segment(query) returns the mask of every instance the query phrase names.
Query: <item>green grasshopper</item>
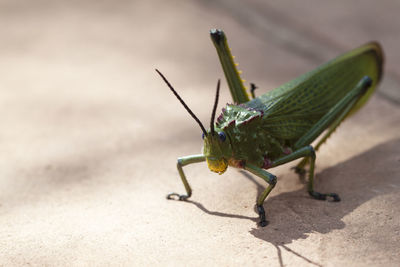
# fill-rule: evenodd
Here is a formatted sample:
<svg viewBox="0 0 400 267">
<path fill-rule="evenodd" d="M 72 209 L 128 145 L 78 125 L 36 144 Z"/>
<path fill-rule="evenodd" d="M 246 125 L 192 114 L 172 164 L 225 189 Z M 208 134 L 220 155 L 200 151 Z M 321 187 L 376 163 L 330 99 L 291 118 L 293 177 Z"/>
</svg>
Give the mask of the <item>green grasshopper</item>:
<svg viewBox="0 0 400 267">
<path fill-rule="evenodd" d="M 177 169 L 186 190 L 186 195 L 171 193 L 167 195 L 168 199 L 187 200 L 193 193 L 183 171 L 183 167 L 190 164 L 206 161 L 210 170 L 219 174 L 224 173 L 228 166 L 246 170 L 265 180 L 269 184 L 258 198 L 256 205 L 262 227 L 267 225 L 263 202 L 276 185 L 277 177 L 265 170 L 302 158 L 304 159 L 293 169 L 303 178 L 306 172 L 305 167 L 309 166 L 308 184 L 307 188 L 310 196 L 319 200 L 325 200 L 329 197 L 334 201 L 341 201 L 336 193 L 321 193 L 314 191 L 314 170 L 316 157 L 315 153 L 346 117 L 357 111 L 370 98 L 382 76 L 383 68 L 383 54 L 380 44 L 372 42 L 350 51 L 287 83 L 267 93 L 255 98 L 254 93 L 255 86 L 251 85 L 253 98 L 250 100 L 227 43 L 227 39 L 223 31 L 213 29 L 209 32 L 216 48 L 234 103 L 227 105 L 214 123 L 218 100 L 220 83 L 218 80 L 215 100 L 210 123 L 210 129 L 206 130 L 200 121 L 189 108 L 162 74 L 157 70 L 168 86 L 185 108 L 196 121 L 202 130 L 204 143 L 203 154 L 180 157 L 177 162 Z M 320 136 L 321 137 L 315 147 L 310 144 Z"/>
</svg>

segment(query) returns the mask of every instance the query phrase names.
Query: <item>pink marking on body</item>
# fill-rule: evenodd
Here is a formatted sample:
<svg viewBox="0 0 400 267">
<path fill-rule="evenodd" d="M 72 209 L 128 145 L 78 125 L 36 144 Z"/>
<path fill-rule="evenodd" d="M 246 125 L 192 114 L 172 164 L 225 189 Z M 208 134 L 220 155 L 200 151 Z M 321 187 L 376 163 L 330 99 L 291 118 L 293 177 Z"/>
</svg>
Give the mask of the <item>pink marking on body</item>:
<svg viewBox="0 0 400 267">
<path fill-rule="evenodd" d="M 287 155 L 291 154 L 293 152 L 291 148 L 289 147 L 284 147 L 283 149 L 283 153 Z"/>
<path fill-rule="evenodd" d="M 268 157 L 264 157 L 264 162 L 262 168 L 267 169 L 271 167 L 272 166 L 272 162 Z"/>
<path fill-rule="evenodd" d="M 240 161 L 239 160 L 237 164 L 238 168 L 244 168 L 244 162 L 245 161 L 241 160 Z"/>
<path fill-rule="evenodd" d="M 218 118 L 217 119 L 218 122 L 221 122 L 223 118 L 223 114 L 220 114 Z"/>
<path fill-rule="evenodd" d="M 229 159 L 228 162 L 229 165 L 234 167 L 237 168 L 244 168 L 244 160 L 241 160 Z"/>
</svg>

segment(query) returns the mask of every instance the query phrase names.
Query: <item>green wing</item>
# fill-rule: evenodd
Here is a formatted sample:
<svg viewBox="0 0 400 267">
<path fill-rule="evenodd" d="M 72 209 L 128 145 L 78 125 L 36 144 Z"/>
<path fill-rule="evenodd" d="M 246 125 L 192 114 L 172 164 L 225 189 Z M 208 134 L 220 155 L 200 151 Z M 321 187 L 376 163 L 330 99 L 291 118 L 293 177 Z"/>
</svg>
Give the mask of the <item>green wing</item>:
<svg viewBox="0 0 400 267">
<path fill-rule="evenodd" d="M 263 126 L 268 133 L 277 138 L 291 141 L 295 141 L 305 134 L 308 130 L 342 98 L 366 75 L 372 79 L 373 83 L 366 94 L 360 99 L 349 114 L 350 115 L 359 109 L 367 101 L 374 91 L 382 76 L 383 56 L 382 49 L 378 43 L 372 42 L 344 54 L 297 78 L 277 88 L 270 92 L 248 102 L 244 105 L 259 110 L 263 110 Z"/>
</svg>

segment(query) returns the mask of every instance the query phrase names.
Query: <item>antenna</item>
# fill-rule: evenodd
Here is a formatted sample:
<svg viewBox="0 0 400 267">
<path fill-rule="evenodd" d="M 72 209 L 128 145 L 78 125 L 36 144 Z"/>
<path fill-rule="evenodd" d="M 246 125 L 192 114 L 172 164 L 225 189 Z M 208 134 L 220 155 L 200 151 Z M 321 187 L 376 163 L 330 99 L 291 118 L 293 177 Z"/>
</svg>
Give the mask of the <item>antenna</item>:
<svg viewBox="0 0 400 267">
<path fill-rule="evenodd" d="M 211 134 L 214 135 L 215 133 L 214 126 L 214 122 L 215 118 L 216 110 L 218 103 L 219 98 L 220 82 L 220 78 L 217 83 L 217 86 L 215 100 L 212 112 L 210 124 Z"/>
<path fill-rule="evenodd" d="M 201 122 L 190 109 L 178 94 L 169 82 L 164 76 L 158 69 L 155 69 L 156 71 L 161 77 L 173 93 L 181 103 L 184 107 L 195 120 L 199 125 L 204 134 L 204 136 L 207 136 L 207 132 Z M 215 117 L 215 113 L 214 111 L 214 115 Z"/>
</svg>

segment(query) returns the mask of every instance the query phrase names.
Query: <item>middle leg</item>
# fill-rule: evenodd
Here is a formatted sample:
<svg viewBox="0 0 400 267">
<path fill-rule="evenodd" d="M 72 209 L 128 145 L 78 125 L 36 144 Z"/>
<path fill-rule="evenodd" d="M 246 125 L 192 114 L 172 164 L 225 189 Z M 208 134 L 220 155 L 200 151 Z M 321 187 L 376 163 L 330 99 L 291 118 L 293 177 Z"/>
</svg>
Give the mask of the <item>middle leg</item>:
<svg viewBox="0 0 400 267">
<path fill-rule="evenodd" d="M 306 146 L 299 149 L 288 155 L 278 159 L 272 162 L 271 167 L 275 167 L 292 161 L 301 158 L 309 158 L 310 160 L 309 178 L 308 183 L 308 187 L 307 189 L 309 194 L 314 198 L 320 200 L 326 200 L 330 196 L 335 202 L 340 201 L 340 197 L 335 193 L 321 193 L 314 191 L 314 173 L 315 163 L 316 157 L 314 148 L 311 146 Z"/>
</svg>

